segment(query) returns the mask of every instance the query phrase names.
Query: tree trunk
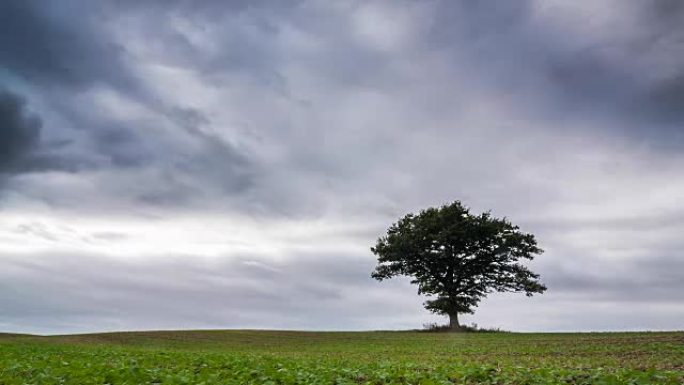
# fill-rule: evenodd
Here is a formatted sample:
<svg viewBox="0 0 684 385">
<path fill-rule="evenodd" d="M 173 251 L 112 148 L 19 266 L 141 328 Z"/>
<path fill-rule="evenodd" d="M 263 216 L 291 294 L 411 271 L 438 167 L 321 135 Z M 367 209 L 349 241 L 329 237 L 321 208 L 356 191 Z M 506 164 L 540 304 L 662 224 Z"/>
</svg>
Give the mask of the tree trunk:
<svg viewBox="0 0 684 385">
<path fill-rule="evenodd" d="M 450 314 L 449 315 L 449 324 L 451 331 L 462 331 L 462 329 L 459 323 L 458 317 L 458 313 L 452 313 Z"/>
</svg>

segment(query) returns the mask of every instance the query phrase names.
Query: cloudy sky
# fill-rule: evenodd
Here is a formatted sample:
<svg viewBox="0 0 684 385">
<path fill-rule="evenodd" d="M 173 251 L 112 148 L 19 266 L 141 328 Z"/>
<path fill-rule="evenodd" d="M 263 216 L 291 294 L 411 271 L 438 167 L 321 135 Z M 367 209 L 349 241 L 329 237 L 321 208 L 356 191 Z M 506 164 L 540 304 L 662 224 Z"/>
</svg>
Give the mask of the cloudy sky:
<svg viewBox="0 0 684 385">
<path fill-rule="evenodd" d="M 424 311 L 415 289 L 405 279 L 379 283 L 369 277 L 375 261 L 368 247 L 402 214 L 460 199 L 476 212 L 490 209 L 535 234 L 546 252 L 531 264 L 549 288 L 544 296 L 492 295 L 464 322 L 519 331 L 684 329 L 684 7 L 679 0 L 527 1 L 169 1 L 3 0 L 0 5 L 0 331 L 46 333 L 173 328 L 257 328 L 347 330 L 418 328 L 428 321 L 445 321 Z"/>
</svg>

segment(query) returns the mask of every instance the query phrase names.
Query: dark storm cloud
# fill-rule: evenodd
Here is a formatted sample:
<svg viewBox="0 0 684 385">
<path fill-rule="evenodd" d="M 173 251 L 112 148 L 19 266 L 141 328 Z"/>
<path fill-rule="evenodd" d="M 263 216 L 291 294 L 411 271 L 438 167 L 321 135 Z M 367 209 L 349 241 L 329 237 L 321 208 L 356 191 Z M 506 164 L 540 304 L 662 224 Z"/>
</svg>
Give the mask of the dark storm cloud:
<svg viewBox="0 0 684 385">
<path fill-rule="evenodd" d="M 90 156 L 74 150 L 78 143 L 74 143 L 73 128 L 91 131 L 95 141 L 109 142 L 113 161 L 123 163 L 130 162 L 130 149 L 123 148 L 126 143 L 119 139 L 128 133 L 124 130 L 111 129 L 100 132 L 95 125 L 79 126 L 84 122 L 80 112 L 85 106 L 78 104 L 68 105 L 74 102 L 74 96 L 94 85 L 105 84 L 129 92 L 139 92 L 122 61 L 123 48 L 114 43 L 98 26 L 104 17 L 95 3 L 62 2 L 59 6 L 36 1 L 10 0 L 0 3 L 0 24 L 5 32 L 0 35 L 0 65 L 6 72 L 3 76 L 13 77 L 34 86 L 45 105 L 57 112 L 64 119 L 61 124 L 43 118 L 41 126 L 36 129 L 36 140 L 41 128 L 44 136 L 54 135 L 59 138 L 58 143 L 62 151 L 55 151 L 51 156 L 34 159 L 34 168 L 56 169 L 73 171 L 85 168 L 91 168 L 95 165 Z"/>
<path fill-rule="evenodd" d="M 56 157 L 53 150 L 63 145 L 59 143 L 46 143 L 42 141 L 41 134 L 43 126 L 42 119 L 31 111 L 25 98 L 8 90 L 0 88 L 0 177 L 10 175 L 29 172 L 37 172 L 55 170 L 73 170 L 73 165 L 66 159 Z"/>
<path fill-rule="evenodd" d="M 97 12 L 99 7 L 92 2 L 76 2 L 66 1 L 59 4 L 28 0 L 7 0 L 0 3 L 0 23 L 4 32 L 0 36 L 0 47 L 2 51 L 0 58 L 1 66 L 29 81 L 36 81 L 49 85 L 83 86 L 93 82 L 123 83 L 128 81 L 121 68 L 123 48 L 113 43 L 97 26 L 99 21 L 107 16 Z"/>
<path fill-rule="evenodd" d="M 151 183 L 148 191 L 132 194 L 131 199 L 157 206 L 186 204 L 203 195 L 203 185 L 217 185 L 212 187 L 229 194 L 243 191 L 250 186 L 253 169 L 251 161 L 245 153 L 211 132 L 212 126 L 203 131 L 197 127 L 210 125 L 200 112 L 181 106 L 166 103 L 148 91 L 130 64 L 126 46 L 130 41 L 116 41 L 104 25 L 116 18 L 135 11 L 149 12 L 149 17 L 156 18 L 161 10 L 177 7 L 186 11 L 221 7 L 207 3 L 200 8 L 179 2 L 172 7 L 168 4 L 128 4 L 117 2 L 98 2 L 65 1 L 59 5 L 30 1 L 11 1 L 0 3 L 1 25 L 7 32 L 0 37 L 0 64 L 9 76 L 20 79 L 39 93 L 45 107 L 51 109 L 50 119 L 58 116 L 61 120 L 48 119 L 43 121 L 42 132 L 64 139 L 61 151 L 49 157 L 33 157 L 31 168 L 98 171 L 148 168 L 157 170 L 158 180 Z M 145 109 L 155 116 L 142 119 L 123 116 L 112 116 L 85 96 L 96 92 L 107 92 Z M 18 153 L 36 145 L 41 127 L 36 124 L 19 131 L 13 127 L 10 133 L 15 139 Z M 198 52 L 182 51 L 186 57 L 201 57 Z M 182 146 L 183 140 L 193 144 L 194 151 Z M 182 129 L 175 131 L 159 127 L 172 125 Z M 179 41 L 167 42 L 169 47 L 176 47 Z M 27 171 L 26 167 L 14 169 L 15 173 Z M 235 5 L 237 10 L 247 7 Z M 24 138 L 15 134 L 23 132 Z M 206 16 L 213 13 L 207 9 Z M 248 52 L 241 56 L 250 57 Z"/>
<path fill-rule="evenodd" d="M 26 109 L 26 103 L 24 99 L 6 90 L 0 89 L 0 172 L 16 172 L 25 168 L 27 164 L 27 160 L 38 145 L 40 137 L 41 122 L 38 117 L 29 113 Z"/>
</svg>

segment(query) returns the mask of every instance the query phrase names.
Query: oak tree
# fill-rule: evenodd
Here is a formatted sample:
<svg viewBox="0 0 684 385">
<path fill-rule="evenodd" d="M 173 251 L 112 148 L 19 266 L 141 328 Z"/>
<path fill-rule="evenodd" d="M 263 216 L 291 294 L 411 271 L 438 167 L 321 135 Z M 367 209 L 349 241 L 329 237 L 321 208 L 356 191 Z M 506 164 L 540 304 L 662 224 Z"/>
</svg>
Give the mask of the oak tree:
<svg viewBox="0 0 684 385">
<path fill-rule="evenodd" d="M 380 281 L 397 276 L 412 276 L 411 283 L 418 285 L 418 293 L 430 297 L 423 306 L 435 313 L 449 316 L 451 329 L 457 331 L 461 329 L 458 319 L 458 314 L 473 313 L 474 309 L 487 294 L 494 292 L 523 292 L 528 296 L 545 292 L 546 288 L 539 280 L 539 276 L 520 263 L 520 260 L 531 260 L 544 251 L 538 247 L 533 234 L 525 233 L 505 218 L 494 218 L 489 211 L 476 216 L 458 200 L 450 204 L 423 210 L 418 214 L 408 214 L 392 225 L 371 250 L 378 258 L 378 264 L 371 276 Z"/>
</svg>

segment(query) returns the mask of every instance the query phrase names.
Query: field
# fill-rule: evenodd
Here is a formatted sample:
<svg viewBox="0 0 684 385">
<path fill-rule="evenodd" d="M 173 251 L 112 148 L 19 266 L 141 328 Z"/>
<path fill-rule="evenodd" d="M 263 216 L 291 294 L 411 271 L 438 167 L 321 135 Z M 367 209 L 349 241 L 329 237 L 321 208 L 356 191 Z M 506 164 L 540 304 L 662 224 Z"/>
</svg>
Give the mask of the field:
<svg viewBox="0 0 684 385">
<path fill-rule="evenodd" d="M 414 332 L 306 332 L 264 331 L 167 331 L 161 332 L 137 332 L 45 337 L 0 334 L 0 385 L 21 384 L 358 384 L 684 384 L 684 332 L 647 333 L 528 334 L 506 333 L 453 334 Z"/>
</svg>

